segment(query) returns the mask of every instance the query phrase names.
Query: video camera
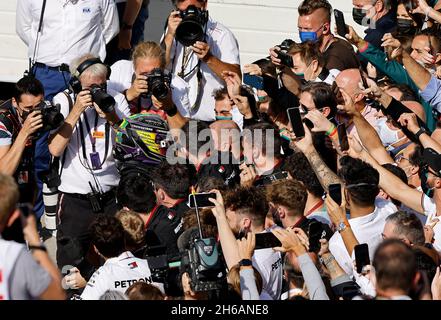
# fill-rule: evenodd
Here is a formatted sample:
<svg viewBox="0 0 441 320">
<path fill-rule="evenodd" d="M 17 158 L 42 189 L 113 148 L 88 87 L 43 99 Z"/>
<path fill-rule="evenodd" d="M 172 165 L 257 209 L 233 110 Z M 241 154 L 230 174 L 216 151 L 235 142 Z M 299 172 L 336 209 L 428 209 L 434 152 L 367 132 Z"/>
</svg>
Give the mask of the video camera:
<svg viewBox="0 0 441 320">
<path fill-rule="evenodd" d="M 179 281 L 178 276 L 186 271 L 189 275 L 192 287 L 195 292 L 211 292 L 219 295 L 227 286 L 226 278 L 227 272 L 227 268 L 218 244 L 215 238 L 203 238 L 198 209 L 196 205 L 196 210 L 198 226 L 187 230 L 179 237 L 178 244 L 181 254 L 177 257 L 171 257 L 167 255 L 166 248 L 152 231 L 147 231 L 146 236 L 146 246 L 142 249 L 143 253 L 143 258 L 147 260 L 152 274 L 152 280 L 163 283 L 166 290 L 176 285 L 176 283 L 169 283 Z"/>
<path fill-rule="evenodd" d="M 24 111 L 22 117 L 24 122 L 31 112 L 36 111 L 40 111 L 42 116 L 43 126 L 39 131 L 40 133 L 45 132 L 56 129 L 62 124 L 64 120 L 64 116 L 60 113 L 60 105 L 58 104 L 55 105 L 48 101 L 43 101 L 31 111 Z"/>
<path fill-rule="evenodd" d="M 185 10 L 180 12 L 180 16 L 182 19 L 176 30 L 175 38 L 183 45 L 187 47 L 193 45 L 197 41 L 203 41 L 205 34 L 205 26 L 208 20 L 208 11 L 200 9 L 193 5 L 191 5 Z"/>
<path fill-rule="evenodd" d="M 148 85 L 148 91 L 142 95 L 145 96 L 152 95 L 159 99 L 163 99 L 166 98 L 169 92 L 170 88 L 171 79 L 170 75 L 166 75 L 160 68 L 155 68 L 149 73 L 143 73 L 142 75 L 146 76 Z"/>
</svg>

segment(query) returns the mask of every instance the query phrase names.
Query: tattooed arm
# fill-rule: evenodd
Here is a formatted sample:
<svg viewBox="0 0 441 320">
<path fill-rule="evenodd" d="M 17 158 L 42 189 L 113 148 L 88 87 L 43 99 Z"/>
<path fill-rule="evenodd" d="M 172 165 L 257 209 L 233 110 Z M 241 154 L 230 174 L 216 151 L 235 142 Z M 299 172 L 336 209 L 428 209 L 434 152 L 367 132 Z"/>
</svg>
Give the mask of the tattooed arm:
<svg viewBox="0 0 441 320">
<path fill-rule="evenodd" d="M 291 147 L 295 150 L 299 150 L 304 153 L 315 173 L 325 191 L 328 192 L 329 185 L 334 184 L 342 184 L 342 182 L 339 178 L 323 161 L 313 145 L 311 133 L 307 126 L 304 124 L 305 132 L 305 137 L 299 140 L 292 139 Z"/>
</svg>

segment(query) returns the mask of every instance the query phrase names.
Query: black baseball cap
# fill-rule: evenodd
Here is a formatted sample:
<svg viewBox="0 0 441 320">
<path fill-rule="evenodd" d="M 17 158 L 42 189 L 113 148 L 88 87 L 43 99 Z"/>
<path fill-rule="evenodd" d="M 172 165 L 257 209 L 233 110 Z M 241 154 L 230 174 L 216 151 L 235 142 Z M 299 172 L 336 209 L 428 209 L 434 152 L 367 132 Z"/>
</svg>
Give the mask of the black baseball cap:
<svg viewBox="0 0 441 320">
<path fill-rule="evenodd" d="M 441 154 L 440 154 L 431 148 L 425 148 L 423 152 L 423 156 L 424 160 L 430 168 L 431 169 L 435 172 L 435 174 L 441 177 Z"/>
</svg>

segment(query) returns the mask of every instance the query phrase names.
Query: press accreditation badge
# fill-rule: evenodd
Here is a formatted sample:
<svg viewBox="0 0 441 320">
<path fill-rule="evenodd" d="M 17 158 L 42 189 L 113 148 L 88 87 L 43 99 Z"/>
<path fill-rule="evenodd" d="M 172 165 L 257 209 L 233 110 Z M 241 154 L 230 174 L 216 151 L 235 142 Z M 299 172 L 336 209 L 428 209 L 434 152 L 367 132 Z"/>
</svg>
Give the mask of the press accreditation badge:
<svg viewBox="0 0 441 320">
<path fill-rule="evenodd" d="M 92 167 L 92 170 L 100 170 L 102 168 L 101 163 L 100 156 L 98 152 L 94 152 L 90 153 L 90 159 Z"/>
</svg>

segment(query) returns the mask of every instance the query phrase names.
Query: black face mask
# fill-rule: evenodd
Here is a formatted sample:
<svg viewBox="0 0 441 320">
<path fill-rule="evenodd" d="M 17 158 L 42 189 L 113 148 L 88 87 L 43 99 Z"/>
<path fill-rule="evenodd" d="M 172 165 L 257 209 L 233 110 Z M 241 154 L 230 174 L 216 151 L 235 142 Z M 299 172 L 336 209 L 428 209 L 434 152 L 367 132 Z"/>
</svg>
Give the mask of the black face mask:
<svg viewBox="0 0 441 320">
<path fill-rule="evenodd" d="M 352 14 L 353 15 L 353 19 L 357 24 L 362 25 L 366 17 L 368 11 L 364 9 L 356 8 L 354 6 Z M 366 22 L 368 23 L 367 20 Z"/>
<path fill-rule="evenodd" d="M 397 21 L 397 29 L 398 33 L 403 34 L 410 34 L 415 33 L 415 28 L 413 25 L 413 20 L 407 19 L 398 18 Z"/>
</svg>

